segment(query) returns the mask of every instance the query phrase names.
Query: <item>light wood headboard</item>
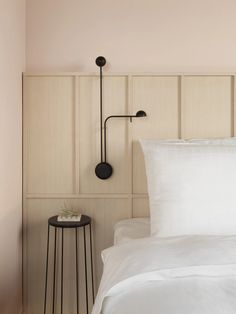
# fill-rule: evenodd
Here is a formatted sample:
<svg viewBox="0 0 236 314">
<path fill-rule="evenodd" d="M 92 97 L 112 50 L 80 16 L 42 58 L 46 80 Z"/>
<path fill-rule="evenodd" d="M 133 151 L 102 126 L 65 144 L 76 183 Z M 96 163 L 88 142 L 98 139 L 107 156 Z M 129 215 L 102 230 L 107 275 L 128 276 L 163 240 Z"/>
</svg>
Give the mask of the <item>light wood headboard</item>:
<svg viewBox="0 0 236 314">
<path fill-rule="evenodd" d="M 142 109 L 147 112 L 147 119 L 134 119 L 132 123 L 124 119 L 113 120 L 108 126 L 108 159 L 114 167 L 113 176 L 108 180 L 102 181 L 95 176 L 94 169 L 100 158 L 99 123 L 99 77 L 91 74 L 76 73 L 46 74 L 35 73 L 24 75 L 24 255 L 25 261 L 24 265 L 25 309 L 27 314 L 38 314 L 42 312 L 43 299 L 47 220 L 49 216 L 58 213 L 65 201 L 82 212 L 92 216 L 94 223 L 95 261 L 96 281 L 98 286 L 102 269 L 100 254 L 101 250 L 112 245 L 113 224 L 123 218 L 148 216 L 148 203 L 144 162 L 138 139 L 143 138 L 184 138 L 229 137 L 234 135 L 235 82 L 235 74 L 213 75 L 182 75 L 128 74 L 108 75 L 104 76 L 104 115 L 132 113 Z M 67 313 L 73 313 L 74 302 L 71 298 L 71 290 L 74 286 L 72 273 L 65 271 L 66 284 L 68 288 L 65 293 L 65 307 Z M 68 263 L 72 263 L 71 252 L 67 247 Z M 67 238 L 69 248 L 70 235 Z M 84 305 L 80 304 L 82 311 Z"/>
</svg>

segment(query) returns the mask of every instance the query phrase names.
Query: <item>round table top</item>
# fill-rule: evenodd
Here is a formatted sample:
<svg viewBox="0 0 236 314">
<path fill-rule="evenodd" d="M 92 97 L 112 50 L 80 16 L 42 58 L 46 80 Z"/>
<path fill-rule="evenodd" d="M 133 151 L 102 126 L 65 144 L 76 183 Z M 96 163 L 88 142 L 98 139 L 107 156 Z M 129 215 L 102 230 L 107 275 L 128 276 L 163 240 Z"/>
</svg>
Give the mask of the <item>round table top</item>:
<svg viewBox="0 0 236 314">
<path fill-rule="evenodd" d="M 81 220 L 79 221 L 72 221 L 74 222 L 68 221 L 59 221 L 57 220 L 58 216 L 57 214 L 57 216 L 53 216 L 48 219 L 48 224 L 55 227 L 64 228 L 73 228 L 82 227 L 87 225 L 91 223 L 91 218 L 89 216 L 83 215 L 81 216 Z"/>
</svg>

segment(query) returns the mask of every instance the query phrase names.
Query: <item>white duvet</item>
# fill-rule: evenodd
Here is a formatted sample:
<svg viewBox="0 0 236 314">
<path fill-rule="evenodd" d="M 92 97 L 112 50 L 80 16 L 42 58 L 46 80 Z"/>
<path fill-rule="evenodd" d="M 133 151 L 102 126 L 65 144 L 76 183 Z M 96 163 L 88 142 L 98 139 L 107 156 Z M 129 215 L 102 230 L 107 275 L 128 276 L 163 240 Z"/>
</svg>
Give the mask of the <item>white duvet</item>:
<svg viewBox="0 0 236 314">
<path fill-rule="evenodd" d="M 133 240 L 127 243 L 112 247 L 103 251 L 102 256 L 104 264 L 104 271 L 92 314 L 199 314 L 236 314 L 236 236 L 187 236 L 185 237 L 157 238 L 148 238 Z"/>
</svg>

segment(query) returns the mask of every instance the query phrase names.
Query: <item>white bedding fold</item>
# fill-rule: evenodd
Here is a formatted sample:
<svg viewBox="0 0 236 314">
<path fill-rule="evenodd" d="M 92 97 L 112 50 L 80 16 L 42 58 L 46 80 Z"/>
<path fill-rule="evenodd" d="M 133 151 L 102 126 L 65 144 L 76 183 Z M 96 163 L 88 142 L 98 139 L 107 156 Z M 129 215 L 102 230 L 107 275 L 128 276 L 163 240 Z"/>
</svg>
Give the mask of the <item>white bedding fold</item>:
<svg viewBox="0 0 236 314">
<path fill-rule="evenodd" d="M 230 314 L 236 312 L 236 290 L 231 288 L 232 282 L 236 284 L 236 236 L 188 236 L 184 237 L 159 238 L 148 238 L 137 240 L 110 248 L 103 251 L 102 255 L 104 263 L 104 270 L 100 286 L 92 314 L 106 313 L 106 306 L 103 307 L 104 300 L 109 298 L 114 299 L 127 291 L 127 293 L 136 287 L 141 287 L 145 296 L 145 289 L 147 282 L 154 282 L 158 283 L 155 292 L 155 298 L 158 299 L 158 294 L 161 294 L 161 290 L 157 288 L 167 283 L 170 285 L 172 279 L 174 285 L 177 285 L 176 294 L 181 293 L 185 290 L 193 296 L 196 291 L 195 283 L 201 279 L 204 284 L 204 296 L 209 292 L 211 295 L 216 294 L 216 302 L 220 303 L 217 308 L 223 308 L 227 305 L 227 312 L 218 312 Z M 211 306 L 217 306 L 213 303 L 211 298 L 206 297 L 204 301 L 205 310 L 199 302 L 201 314 L 209 313 Z M 190 299 L 194 303 L 194 298 L 186 298 L 187 301 L 181 305 L 182 309 L 181 313 L 189 314 Z M 161 306 L 162 313 L 168 313 L 168 300 L 163 300 Z M 132 310 L 129 309 L 128 313 L 132 314 Z M 178 300 L 183 299 L 183 294 Z M 125 306 L 123 311 L 125 314 Z M 114 309 L 114 313 L 118 313 Z"/>
</svg>

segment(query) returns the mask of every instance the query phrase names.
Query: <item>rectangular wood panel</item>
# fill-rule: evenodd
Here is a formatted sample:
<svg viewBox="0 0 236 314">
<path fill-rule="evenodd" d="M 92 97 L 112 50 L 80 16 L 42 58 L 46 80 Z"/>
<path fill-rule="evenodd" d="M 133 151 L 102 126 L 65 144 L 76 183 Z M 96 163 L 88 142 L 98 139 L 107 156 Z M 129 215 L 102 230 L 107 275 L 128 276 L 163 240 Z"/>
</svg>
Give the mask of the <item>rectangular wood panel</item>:
<svg viewBox="0 0 236 314">
<path fill-rule="evenodd" d="M 79 142 L 79 154 L 80 158 L 79 173 L 79 184 L 81 193 L 131 193 L 131 147 L 128 132 L 129 128 L 127 119 L 112 119 L 108 121 L 107 128 L 107 161 L 113 166 L 113 175 L 107 180 L 100 180 L 95 175 L 95 167 L 101 161 L 100 154 L 100 122 L 99 99 L 99 77 L 80 77 L 78 87 L 79 125 L 80 123 L 79 132 L 77 139 Z M 110 115 L 122 115 L 128 113 L 127 100 L 127 77 L 104 77 L 103 112 L 103 120 Z"/>
<path fill-rule="evenodd" d="M 179 95 L 178 77 L 134 77 L 133 80 L 132 96 L 133 102 L 133 111 L 135 112 L 142 109 L 147 112 L 147 118 L 134 119 L 132 132 L 133 138 L 133 193 L 146 193 L 147 191 L 145 169 L 143 154 L 138 140 L 148 138 L 178 138 L 178 131 L 179 127 L 178 123 L 179 119 L 178 115 Z"/>
<path fill-rule="evenodd" d="M 73 182 L 74 178 L 73 163 L 74 158 L 73 153 L 74 123 L 73 119 L 74 103 L 73 77 L 27 77 L 24 81 L 24 120 L 26 148 L 26 157 L 27 163 L 25 166 L 27 173 L 27 193 L 73 193 Z"/>
<path fill-rule="evenodd" d="M 182 79 L 183 84 L 182 89 L 182 138 L 195 138 L 218 137 L 231 137 L 233 128 L 231 115 L 232 113 L 232 80 L 231 76 L 187 76 Z"/>
</svg>

